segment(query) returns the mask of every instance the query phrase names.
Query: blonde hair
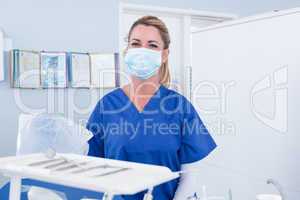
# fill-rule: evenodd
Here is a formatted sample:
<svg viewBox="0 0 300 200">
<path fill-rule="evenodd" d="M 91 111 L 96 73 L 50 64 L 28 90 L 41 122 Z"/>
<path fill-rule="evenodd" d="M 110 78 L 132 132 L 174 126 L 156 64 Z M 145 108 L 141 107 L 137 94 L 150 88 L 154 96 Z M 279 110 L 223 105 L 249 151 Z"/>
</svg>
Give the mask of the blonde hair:
<svg viewBox="0 0 300 200">
<path fill-rule="evenodd" d="M 158 29 L 158 30 L 163 41 L 164 45 L 163 49 L 168 49 L 170 44 L 170 36 L 167 28 L 165 24 L 162 20 L 155 16 L 144 16 L 135 21 L 131 27 L 129 31 L 129 33 L 127 37 L 127 41 L 131 40 L 130 39 L 131 34 L 134 28 L 138 25 L 152 26 Z M 168 62 L 168 58 L 166 61 L 167 62 L 162 63 L 159 73 L 160 75 L 160 83 L 165 86 L 168 87 L 169 87 L 170 83 L 170 78 L 171 80 Z"/>
</svg>

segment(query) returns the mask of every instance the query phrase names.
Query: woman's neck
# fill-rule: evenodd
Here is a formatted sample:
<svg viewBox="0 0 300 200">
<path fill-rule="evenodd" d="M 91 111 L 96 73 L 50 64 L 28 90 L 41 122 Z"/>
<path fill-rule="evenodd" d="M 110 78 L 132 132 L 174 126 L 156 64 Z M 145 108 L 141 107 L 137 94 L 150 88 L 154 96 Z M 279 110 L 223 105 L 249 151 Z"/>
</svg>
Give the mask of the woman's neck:
<svg viewBox="0 0 300 200">
<path fill-rule="evenodd" d="M 127 85 L 126 85 L 122 88 L 125 93 L 129 98 L 138 110 L 141 111 L 145 108 L 144 107 L 155 93 L 159 88 L 161 84 L 160 85 L 159 79 L 155 79 L 155 77 L 153 77 L 145 81 L 143 80 L 136 80 L 132 79 L 131 83 Z"/>
<path fill-rule="evenodd" d="M 160 84 L 158 76 L 154 76 L 146 80 L 141 80 L 133 78 L 131 82 L 128 86 L 129 91 L 131 94 L 132 95 L 136 97 L 141 97 L 150 95 L 150 96 L 154 94 L 156 90 L 160 87 Z"/>
</svg>

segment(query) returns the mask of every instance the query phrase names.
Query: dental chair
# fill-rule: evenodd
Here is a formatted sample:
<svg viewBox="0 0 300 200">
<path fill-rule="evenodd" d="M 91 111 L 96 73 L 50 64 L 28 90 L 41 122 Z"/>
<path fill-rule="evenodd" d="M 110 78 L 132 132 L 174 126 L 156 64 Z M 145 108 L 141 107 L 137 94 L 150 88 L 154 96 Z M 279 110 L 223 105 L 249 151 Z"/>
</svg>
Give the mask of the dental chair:
<svg viewBox="0 0 300 200">
<path fill-rule="evenodd" d="M 39 199 L 48 200 L 78 200 L 86 198 L 97 199 L 102 199 L 103 194 L 95 192 L 65 186 L 39 181 L 29 179 L 25 179 L 21 181 L 23 187 L 22 189 L 21 200 L 41 200 Z M 29 131 L 30 125 L 33 121 L 33 120 L 37 119 L 38 115 L 20 114 L 18 124 L 17 150 L 16 153 L 18 155 L 29 153 L 37 153 L 39 152 L 30 152 L 38 150 L 29 146 L 31 145 L 27 145 L 29 141 L 30 144 L 33 139 L 28 137 L 32 136 Z M 9 200 L 9 191 L 10 183 L 8 183 L 0 189 L 0 200 Z M 87 145 L 79 151 L 77 148 L 76 152 L 68 152 L 67 150 L 63 153 L 77 153 L 86 155 L 88 151 L 88 146 L 87 141 L 85 141 Z M 64 123 L 71 122 L 61 117 L 61 124 L 64 125 Z M 120 199 L 122 198 L 117 196 L 113 199 L 116 200 Z M 83 126 L 84 131 L 88 131 L 84 128 Z"/>
</svg>

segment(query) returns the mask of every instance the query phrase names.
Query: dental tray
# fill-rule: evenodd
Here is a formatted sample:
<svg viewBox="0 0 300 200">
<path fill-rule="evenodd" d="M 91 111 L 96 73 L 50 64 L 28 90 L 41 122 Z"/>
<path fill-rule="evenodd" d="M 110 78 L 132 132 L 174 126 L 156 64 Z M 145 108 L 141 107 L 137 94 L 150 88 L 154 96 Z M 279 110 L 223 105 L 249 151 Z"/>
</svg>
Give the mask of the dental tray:
<svg viewBox="0 0 300 200">
<path fill-rule="evenodd" d="M 156 186 L 179 177 L 178 173 L 172 171 L 167 167 L 123 161 L 85 156 L 70 154 L 56 154 L 53 158 L 49 158 L 42 154 L 33 154 L 29 155 L 9 157 L 0 158 L 0 172 L 7 176 L 11 177 L 10 200 L 20 200 L 21 178 L 27 178 L 78 188 L 90 190 L 104 193 L 108 198 L 106 199 L 112 199 L 114 195 L 131 195 L 149 189 L 150 193 L 155 186 Z"/>
</svg>

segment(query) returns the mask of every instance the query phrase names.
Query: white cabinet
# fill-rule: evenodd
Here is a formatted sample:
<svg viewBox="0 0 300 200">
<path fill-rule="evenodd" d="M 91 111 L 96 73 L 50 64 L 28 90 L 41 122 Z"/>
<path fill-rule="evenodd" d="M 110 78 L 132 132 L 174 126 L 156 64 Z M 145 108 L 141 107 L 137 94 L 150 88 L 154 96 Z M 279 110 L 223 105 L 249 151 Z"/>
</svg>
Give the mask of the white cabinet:
<svg viewBox="0 0 300 200">
<path fill-rule="evenodd" d="M 240 19 L 204 28 L 192 34 L 192 68 L 193 102 L 205 122 L 208 126 L 218 145 L 217 151 L 204 162 L 201 177 L 201 183 L 207 184 L 213 194 L 231 188 L 235 199 L 253 200 L 256 193 L 267 192 L 275 193 L 274 188 L 266 184 L 267 178 L 273 178 L 281 184 L 289 199 L 299 199 L 300 192 L 295 189 L 299 188 L 300 180 L 299 172 L 300 164 L 300 151 L 299 118 L 297 113 L 300 109 L 300 26 L 300 10 L 295 8 L 290 10 L 268 13 Z"/>
</svg>

